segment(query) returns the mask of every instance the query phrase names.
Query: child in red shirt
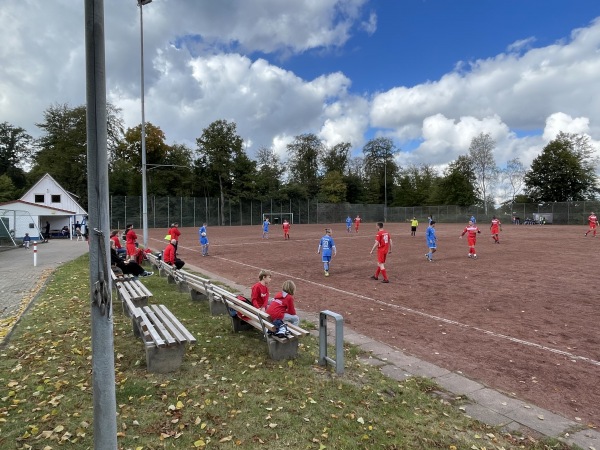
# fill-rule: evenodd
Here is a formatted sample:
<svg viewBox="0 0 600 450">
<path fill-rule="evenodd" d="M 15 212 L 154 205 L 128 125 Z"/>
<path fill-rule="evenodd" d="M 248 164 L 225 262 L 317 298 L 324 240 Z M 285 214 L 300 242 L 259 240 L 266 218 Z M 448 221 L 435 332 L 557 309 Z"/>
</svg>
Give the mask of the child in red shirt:
<svg viewBox="0 0 600 450">
<path fill-rule="evenodd" d="M 263 311 L 266 311 L 269 301 L 269 292 L 268 285 L 271 280 L 272 274 L 268 271 L 263 269 L 259 273 L 259 282 L 253 285 L 251 291 L 251 302 L 254 307 Z"/>
<path fill-rule="evenodd" d="M 286 280 L 283 284 L 282 291 L 277 293 L 267 308 L 266 312 L 267 312 L 273 321 L 280 320 L 288 322 L 294 325 L 299 325 L 299 318 L 296 312 L 294 302 L 294 295 L 296 288 L 294 282 L 290 280 Z"/>
</svg>

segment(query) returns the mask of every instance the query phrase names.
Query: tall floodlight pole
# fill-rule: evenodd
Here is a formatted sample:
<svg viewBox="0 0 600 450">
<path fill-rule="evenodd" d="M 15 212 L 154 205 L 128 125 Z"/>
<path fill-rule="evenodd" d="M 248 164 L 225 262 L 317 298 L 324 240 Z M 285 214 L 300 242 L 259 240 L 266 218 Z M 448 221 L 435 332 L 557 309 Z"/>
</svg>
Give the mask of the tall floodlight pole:
<svg viewBox="0 0 600 450">
<path fill-rule="evenodd" d="M 147 248 L 148 238 L 148 222 L 147 199 L 147 169 L 146 156 L 145 109 L 144 96 L 145 92 L 144 83 L 144 67 L 143 14 L 143 6 L 152 2 L 152 0 L 138 0 L 138 4 L 140 11 L 140 31 L 141 53 L 141 128 L 141 141 L 142 163 L 142 217 L 143 239 L 143 244 L 144 248 Z"/>
<path fill-rule="evenodd" d="M 107 128 L 104 27 L 104 0 L 85 0 L 86 97 L 86 126 L 88 183 L 87 187 L 88 197 L 89 257 L 91 312 L 92 377 L 94 440 L 94 450 L 117 449 L 117 433 L 113 325 L 111 289 L 109 233 L 110 229 L 109 216 Z"/>
<path fill-rule="evenodd" d="M 384 222 L 387 222 L 387 149 L 386 151 L 386 155 L 384 161 Z"/>
</svg>

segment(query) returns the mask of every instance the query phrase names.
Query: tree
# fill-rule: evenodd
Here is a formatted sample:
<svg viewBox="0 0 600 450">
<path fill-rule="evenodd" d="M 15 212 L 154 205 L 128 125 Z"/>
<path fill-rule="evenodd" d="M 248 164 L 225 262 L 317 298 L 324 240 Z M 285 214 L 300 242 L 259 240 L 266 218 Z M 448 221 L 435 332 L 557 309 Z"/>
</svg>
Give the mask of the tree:
<svg viewBox="0 0 600 450">
<path fill-rule="evenodd" d="M 326 149 L 322 157 L 322 164 L 325 174 L 332 171 L 336 171 L 342 174 L 347 174 L 350 158 L 351 143 L 339 143 L 328 149 Z"/>
<path fill-rule="evenodd" d="M 369 201 L 383 204 L 386 198 L 391 202 L 393 200 L 389 194 L 393 190 L 394 180 L 398 171 L 398 167 L 394 159 L 394 155 L 398 152 L 391 139 L 386 137 L 378 137 L 367 142 L 363 148 L 365 171 Z"/>
<path fill-rule="evenodd" d="M 492 184 L 497 178 L 498 170 L 493 154 L 495 146 L 495 142 L 489 133 L 481 133 L 472 139 L 469 149 L 469 154 L 472 164 L 473 172 L 475 176 L 475 183 L 477 191 L 480 195 L 480 200 L 483 204 L 486 216 L 488 212 L 488 205 L 487 198 L 490 197 Z"/>
<path fill-rule="evenodd" d="M 29 180 L 32 184 L 47 172 L 68 191 L 76 195 L 80 204 L 85 208 L 87 204 L 87 153 L 86 106 L 71 107 L 67 104 L 50 106 L 44 113 L 44 121 L 36 125 L 44 131 L 44 135 L 36 141 L 39 151 L 33 156 L 33 167 L 29 175 Z M 118 109 L 109 104 L 107 108 L 107 114 L 108 151 L 112 152 L 119 141 L 123 128 Z"/>
<path fill-rule="evenodd" d="M 518 157 L 508 161 L 505 168 L 501 173 L 501 174 L 509 189 L 512 203 L 514 204 L 516 196 L 520 193 L 524 186 L 524 179 L 526 170 Z"/>
<path fill-rule="evenodd" d="M 324 151 L 324 147 L 322 142 L 315 134 L 304 134 L 295 137 L 294 141 L 287 145 L 290 160 L 289 169 L 290 181 L 306 186 L 305 187 L 307 194 L 310 198 L 314 198 L 319 191 L 320 174 L 319 163 Z"/>
<path fill-rule="evenodd" d="M 10 177 L 6 174 L 2 174 L 0 177 L 0 202 L 6 202 L 14 200 L 18 197 L 16 194 L 17 190 L 14 185 Z"/>
<path fill-rule="evenodd" d="M 218 120 L 211 123 L 208 127 L 204 129 L 201 137 L 197 138 L 198 153 L 206 168 L 211 175 L 216 179 L 218 186 L 220 198 L 221 225 L 225 223 L 225 215 L 224 211 L 225 197 L 229 195 L 232 188 L 234 176 L 234 168 L 239 157 L 243 152 L 243 141 L 236 131 L 236 124 L 233 122 L 230 123 L 224 120 Z"/>
<path fill-rule="evenodd" d="M 458 157 L 456 161 L 450 163 L 443 176 L 439 181 L 436 191 L 435 198 L 437 202 L 442 204 L 463 206 L 464 207 L 473 205 L 477 200 L 475 184 L 475 176 L 472 165 L 472 162 L 469 156 L 463 155 Z"/>
<path fill-rule="evenodd" d="M 342 174 L 338 171 L 329 171 L 324 177 L 321 184 L 320 196 L 322 201 L 329 203 L 340 203 L 345 201 L 347 188 Z"/>
<path fill-rule="evenodd" d="M 27 180 L 23 169 L 28 164 L 33 153 L 33 139 L 23 128 L 12 126 L 7 121 L 0 124 L 0 176 L 7 175 L 10 179 L 14 189 L 21 189 L 26 186 Z"/>
<path fill-rule="evenodd" d="M 530 169 L 525 176 L 525 185 L 529 196 L 537 202 L 554 202 L 577 201 L 591 199 L 599 192 L 597 185 L 598 178 L 595 172 L 595 159 L 592 158 L 593 148 L 589 142 L 589 138 L 561 132 L 553 141 L 549 142 L 538 157 L 533 161 Z"/>
<path fill-rule="evenodd" d="M 282 177 L 285 171 L 277 154 L 272 150 L 265 147 L 258 149 L 256 156 L 257 173 L 255 179 L 255 192 L 261 199 L 272 198 L 278 198 L 281 194 L 280 190 L 282 183 Z"/>
<path fill-rule="evenodd" d="M 426 165 L 420 166 L 412 166 L 400 171 L 397 184 L 394 195 L 394 202 L 393 206 L 415 206 L 430 204 L 430 199 L 434 192 L 439 177 L 433 167 Z"/>
</svg>

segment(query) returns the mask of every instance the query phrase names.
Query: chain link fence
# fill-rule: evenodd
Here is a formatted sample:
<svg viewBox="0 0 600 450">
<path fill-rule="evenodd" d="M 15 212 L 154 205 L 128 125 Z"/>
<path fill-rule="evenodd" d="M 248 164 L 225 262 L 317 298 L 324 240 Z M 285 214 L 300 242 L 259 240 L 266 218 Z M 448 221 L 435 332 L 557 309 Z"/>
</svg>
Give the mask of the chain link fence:
<svg viewBox="0 0 600 450">
<path fill-rule="evenodd" d="M 336 204 L 322 203 L 315 200 L 263 200 L 231 201 L 226 199 L 221 211 L 221 205 L 218 198 L 160 197 L 148 197 L 148 228 L 167 228 L 174 222 L 178 222 L 181 227 L 198 227 L 205 223 L 210 226 L 224 225 L 228 226 L 259 225 L 263 222 L 263 214 L 269 215 L 272 223 L 282 223 L 280 215 L 292 213 L 294 224 L 323 224 L 344 223 L 347 216 L 354 218 L 359 215 L 364 222 L 408 222 L 414 217 L 423 222 L 428 216 L 441 223 L 465 223 L 472 215 L 481 223 L 489 222 L 495 214 L 504 223 L 510 223 L 517 217 L 522 224 L 528 219 L 533 222 L 543 220 L 549 224 L 587 224 L 587 218 L 591 211 L 600 212 L 600 201 L 588 201 L 576 202 L 503 205 L 499 208 L 488 208 L 487 215 L 483 207 L 463 207 L 452 205 L 406 207 L 385 207 L 381 204 L 354 204 L 346 203 Z M 124 229 L 126 224 L 131 223 L 138 228 L 142 228 L 142 204 L 141 197 L 122 196 L 112 196 L 110 200 L 111 228 Z M 223 212 L 224 220 L 221 224 L 221 213 Z"/>
</svg>

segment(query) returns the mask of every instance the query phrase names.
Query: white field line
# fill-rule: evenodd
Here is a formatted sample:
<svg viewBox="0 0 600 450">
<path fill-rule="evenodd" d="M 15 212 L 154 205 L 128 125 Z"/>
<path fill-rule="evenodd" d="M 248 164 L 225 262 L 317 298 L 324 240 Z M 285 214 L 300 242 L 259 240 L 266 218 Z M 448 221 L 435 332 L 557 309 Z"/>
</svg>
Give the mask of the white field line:
<svg viewBox="0 0 600 450">
<path fill-rule="evenodd" d="M 437 316 L 403 306 L 389 303 L 359 294 L 347 291 L 277 271 L 269 269 L 274 273 L 283 276 L 287 278 L 291 278 L 342 294 L 348 296 L 352 296 L 359 299 L 396 309 L 412 314 L 421 316 L 436 321 L 441 322 L 458 327 L 473 330 L 497 338 L 506 340 L 514 343 L 539 349 L 548 352 L 564 356 L 573 360 L 580 360 L 600 367 L 600 361 L 532 342 L 488 330 L 479 327 L 466 324 L 453 320 Z M 257 270 L 262 268 L 248 264 L 227 258 L 216 256 L 212 257 Z M 198 252 L 199 251 L 188 247 L 183 247 L 187 250 Z"/>
</svg>

